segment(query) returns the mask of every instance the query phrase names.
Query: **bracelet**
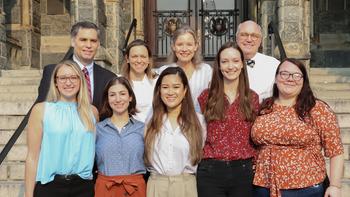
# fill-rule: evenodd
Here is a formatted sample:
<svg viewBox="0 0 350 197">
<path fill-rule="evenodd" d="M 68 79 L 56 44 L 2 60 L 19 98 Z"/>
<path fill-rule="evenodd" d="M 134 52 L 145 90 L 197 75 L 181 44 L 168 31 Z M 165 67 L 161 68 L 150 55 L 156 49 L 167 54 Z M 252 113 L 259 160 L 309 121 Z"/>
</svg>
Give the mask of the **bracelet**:
<svg viewBox="0 0 350 197">
<path fill-rule="evenodd" d="M 343 187 L 336 185 L 332 184 L 328 185 L 336 188 L 341 189 Z"/>
</svg>

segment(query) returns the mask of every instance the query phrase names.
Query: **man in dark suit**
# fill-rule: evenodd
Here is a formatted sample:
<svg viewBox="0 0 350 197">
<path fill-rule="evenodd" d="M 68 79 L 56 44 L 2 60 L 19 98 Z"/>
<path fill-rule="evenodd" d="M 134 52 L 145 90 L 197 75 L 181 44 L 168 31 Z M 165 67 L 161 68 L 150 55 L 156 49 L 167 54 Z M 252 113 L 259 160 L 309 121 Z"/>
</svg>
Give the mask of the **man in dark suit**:
<svg viewBox="0 0 350 197">
<path fill-rule="evenodd" d="M 90 92 L 92 100 L 92 104 L 98 108 L 99 108 L 102 101 L 102 97 L 104 88 L 108 81 L 116 76 L 115 74 L 97 64 L 93 61 L 100 43 L 100 32 L 98 28 L 94 23 L 88 22 L 78 22 L 72 26 L 71 33 L 71 45 L 74 49 L 73 55 L 68 58 L 76 62 L 80 67 L 83 71 L 89 81 L 90 85 Z M 56 64 L 51 64 L 44 67 L 42 78 L 38 90 L 38 96 L 36 102 L 42 102 L 45 100 L 48 93 L 50 84 L 51 76 Z"/>
</svg>

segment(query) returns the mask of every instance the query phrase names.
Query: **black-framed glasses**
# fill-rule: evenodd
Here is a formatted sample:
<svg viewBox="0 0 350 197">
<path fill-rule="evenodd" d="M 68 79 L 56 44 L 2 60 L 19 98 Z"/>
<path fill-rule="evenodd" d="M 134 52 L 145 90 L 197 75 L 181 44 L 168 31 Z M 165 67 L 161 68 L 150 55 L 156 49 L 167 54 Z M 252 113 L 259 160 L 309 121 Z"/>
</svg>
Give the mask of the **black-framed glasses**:
<svg viewBox="0 0 350 197">
<path fill-rule="evenodd" d="M 281 79 L 286 80 L 287 80 L 291 77 L 289 76 L 292 76 L 292 79 L 296 81 L 298 81 L 302 79 L 303 77 L 304 76 L 300 73 L 291 73 L 287 71 L 280 71 L 278 74 L 280 75 Z"/>
<path fill-rule="evenodd" d="M 77 83 L 80 79 L 81 78 L 77 75 L 71 75 L 69 76 L 63 75 L 59 76 L 56 76 L 56 78 L 57 82 L 62 83 L 66 83 L 68 79 L 71 83 Z"/>
</svg>

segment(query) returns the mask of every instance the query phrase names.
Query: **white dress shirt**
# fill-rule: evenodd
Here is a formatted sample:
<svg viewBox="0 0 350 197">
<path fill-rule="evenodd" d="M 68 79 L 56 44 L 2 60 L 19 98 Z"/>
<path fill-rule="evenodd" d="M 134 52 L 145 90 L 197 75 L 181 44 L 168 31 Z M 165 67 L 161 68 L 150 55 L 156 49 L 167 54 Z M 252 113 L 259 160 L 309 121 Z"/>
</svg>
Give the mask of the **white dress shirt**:
<svg viewBox="0 0 350 197">
<path fill-rule="evenodd" d="M 251 59 L 255 61 L 255 64 L 252 69 L 252 67 L 247 66 L 247 69 L 250 87 L 253 90 L 259 95 L 259 99 L 260 103 L 264 99 L 269 97 L 272 96 L 272 89 L 275 79 L 276 70 L 280 62 L 280 61 L 276 59 L 273 57 L 269 56 L 259 53 L 258 53 Z"/>
<path fill-rule="evenodd" d="M 189 151 L 190 149 L 189 144 L 179 127 L 173 129 L 170 122 L 166 116 L 163 119 L 163 125 L 159 134 L 155 140 L 151 161 L 151 165 L 148 169 L 151 173 L 170 176 L 179 175 L 185 173 L 191 174 L 195 174 L 197 169 L 197 165 L 192 165 L 190 159 Z M 203 137 L 203 142 L 205 141 L 206 135 L 206 126 L 204 116 L 198 113 L 196 113 L 202 127 Z"/>
<path fill-rule="evenodd" d="M 154 87 L 156 80 L 157 79 L 149 80 L 146 74 L 143 79 L 144 80 L 138 81 L 132 81 L 133 90 L 136 98 L 136 107 L 139 112 L 133 117 L 141 122 L 145 122 L 146 118 L 152 113 L 152 105 L 153 97 Z"/>
<path fill-rule="evenodd" d="M 90 83 L 91 87 L 90 86 L 91 94 L 91 98 L 93 98 L 94 94 L 94 77 L 93 68 L 94 62 L 91 62 L 91 63 L 87 65 L 83 65 L 75 56 L 74 54 L 73 57 L 73 61 L 77 63 L 81 69 L 82 70 L 83 70 L 85 66 L 86 67 L 89 74 L 90 79 Z"/>
<path fill-rule="evenodd" d="M 212 67 L 206 63 L 202 63 L 198 65 L 197 66 L 189 80 L 189 84 L 191 91 L 191 93 L 195 108 L 196 112 L 202 113 L 201 112 L 200 107 L 197 99 L 202 92 L 204 90 L 208 88 L 210 84 L 212 76 Z M 174 67 L 179 66 L 175 63 L 169 65 L 165 65 L 161 67 L 156 70 L 155 71 L 159 74 L 168 67 Z"/>
</svg>

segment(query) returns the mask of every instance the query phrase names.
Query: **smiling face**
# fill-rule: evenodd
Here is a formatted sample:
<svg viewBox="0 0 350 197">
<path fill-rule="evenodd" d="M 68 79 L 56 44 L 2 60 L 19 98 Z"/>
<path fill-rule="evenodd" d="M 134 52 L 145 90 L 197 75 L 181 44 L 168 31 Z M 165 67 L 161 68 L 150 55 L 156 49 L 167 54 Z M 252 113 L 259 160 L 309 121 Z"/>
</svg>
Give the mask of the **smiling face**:
<svg viewBox="0 0 350 197">
<path fill-rule="evenodd" d="M 304 80 L 303 79 L 303 75 L 301 71 L 297 66 L 287 60 L 280 65 L 277 76 L 276 77 L 276 83 L 279 93 L 279 97 L 280 99 L 287 98 L 292 98 L 296 99 L 299 94 L 301 91 L 303 84 Z"/>
<path fill-rule="evenodd" d="M 128 109 L 129 105 L 132 100 L 132 98 L 129 93 L 127 88 L 123 85 L 119 83 L 116 84 L 111 86 L 108 90 L 108 101 L 111 108 L 114 114 L 119 115 L 128 114 Z"/>
<path fill-rule="evenodd" d="M 175 109 L 181 108 L 181 104 L 185 96 L 187 90 L 184 86 L 184 85 L 180 77 L 176 74 L 171 74 L 163 77 L 160 87 L 160 95 L 161 99 L 166 106 L 168 110 L 169 111 Z"/>
<path fill-rule="evenodd" d="M 193 35 L 187 32 L 178 36 L 172 46 L 172 49 L 174 53 L 177 58 L 179 63 L 186 63 L 191 62 L 198 48 L 198 45 Z"/>
<path fill-rule="evenodd" d="M 76 101 L 77 95 L 80 89 L 80 79 L 78 73 L 75 72 L 74 69 L 69 66 L 65 65 L 63 65 L 58 69 L 55 77 L 56 85 L 57 88 L 60 94 L 60 100 L 70 102 Z"/>
<path fill-rule="evenodd" d="M 93 60 L 97 52 L 100 43 L 98 38 L 98 34 L 96 30 L 94 29 L 80 28 L 76 36 L 71 39 L 71 45 L 74 49 L 74 54 L 82 64 L 86 65 L 90 64 Z"/>
<path fill-rule="evenodd" d="M 139 45 L 140 46 L 135 46 L 130 49 L 129 53 L 126 58 L 127 59 L 127 63 L 129 63 L 130 67 L 130 72 L 131 72 L 135 75 L 145 74 L 145 71 L 149 65 L 150 59 L 147 48 L 145 46 Z"/>
<path fill-rule="evenodd" d="M 220 65 L 220 70 L 223 76 L 224 81 L 231 82 L 239 79 L 239 76 L 242 70 L 243 64 L 240 53 L 237 49 L 231 47 L 223 50 L 220 54 L 220 61 L 219 59 Z"/>
<path fill-rule="evenodd" d="M 236 40 L 238 45 L 242 50 L 244 54 L 245 59 L 249 59 L 253 58 L 258 51 L 259 48 L 261 44 L 262 38 L 260 27 L 254 22 L 252 21 L 247 21 L 241 24 L 240 23 L 238 30 Z"/>
</svg>

